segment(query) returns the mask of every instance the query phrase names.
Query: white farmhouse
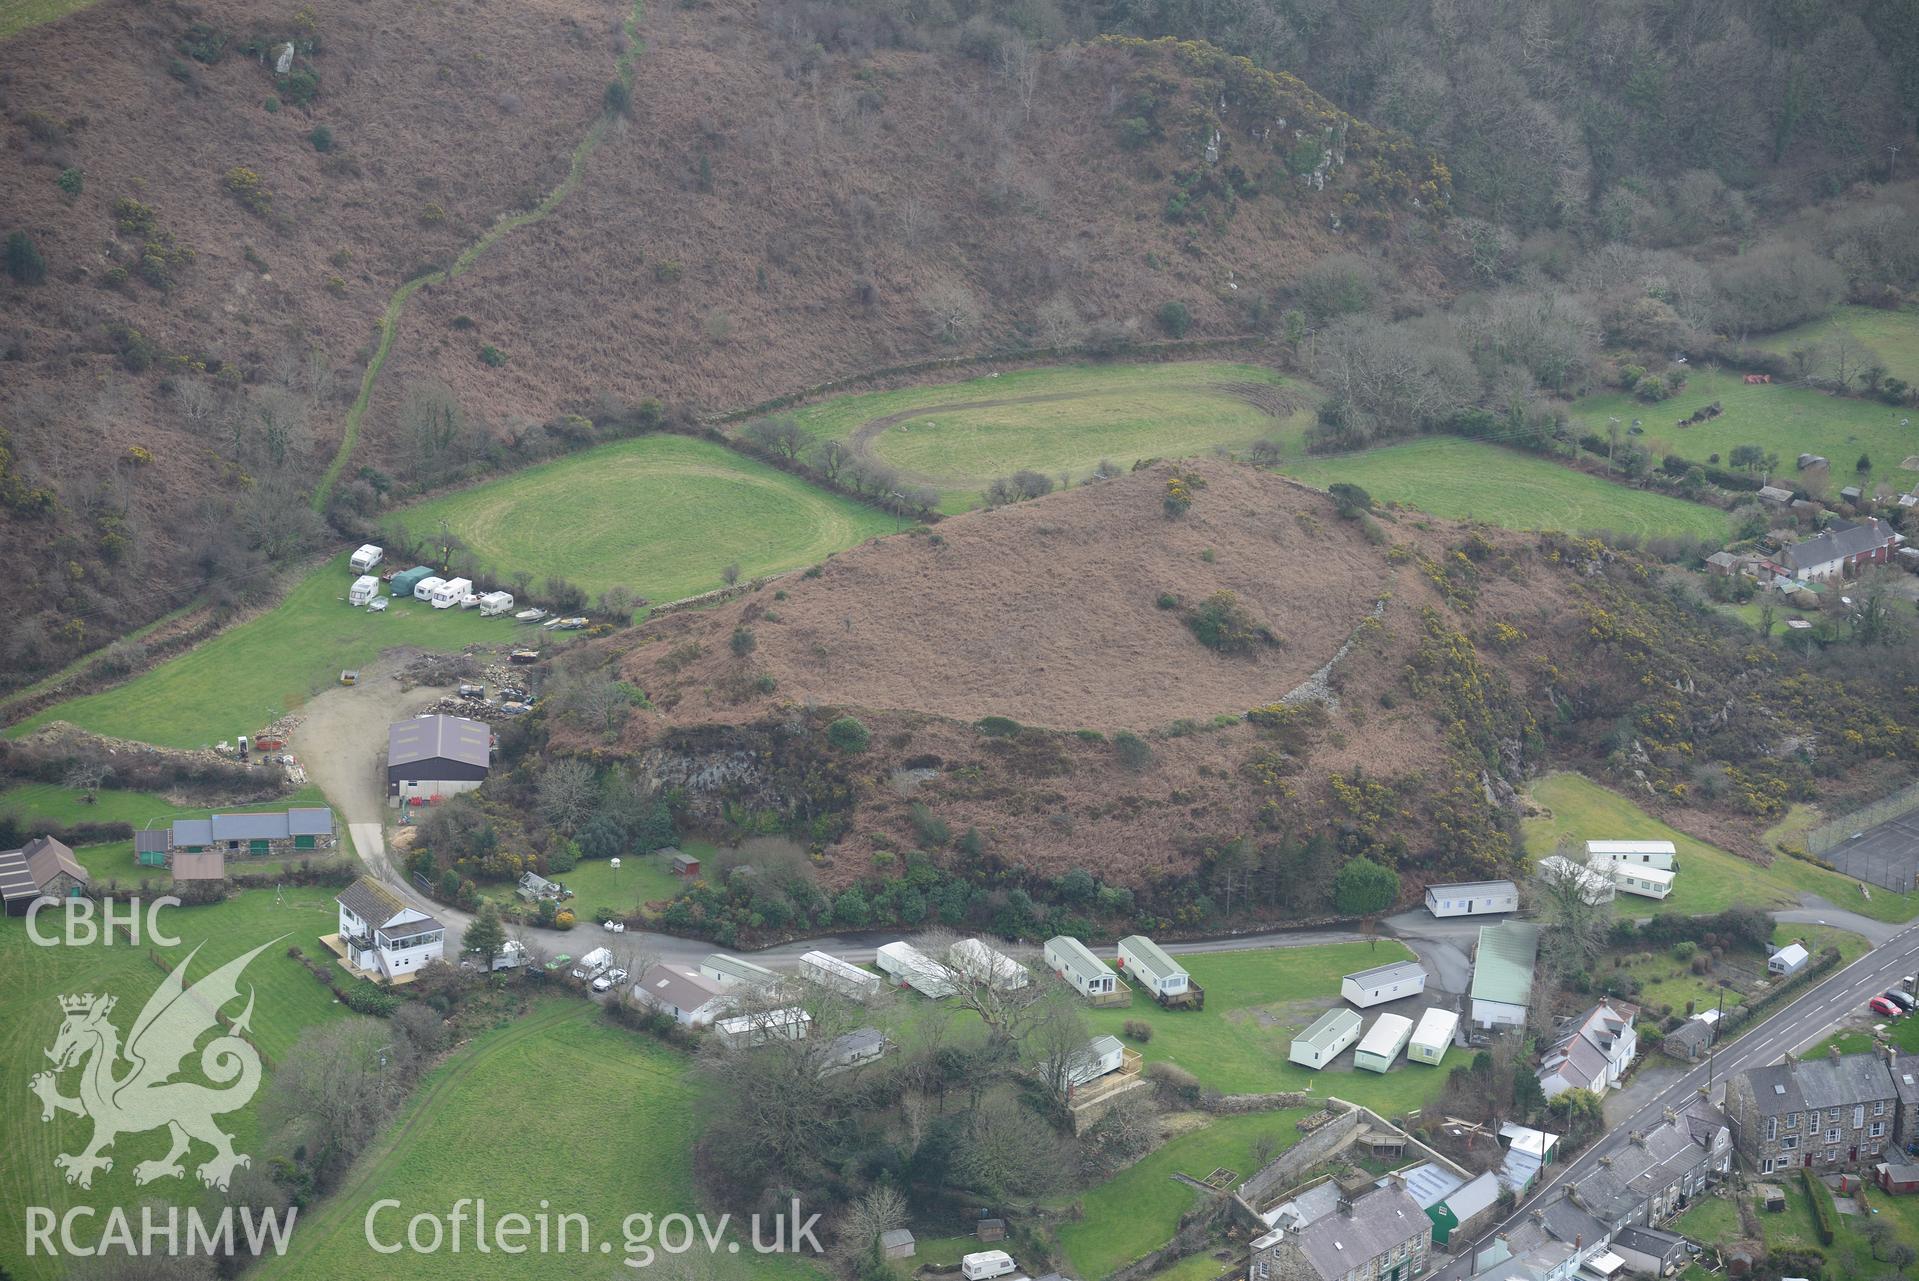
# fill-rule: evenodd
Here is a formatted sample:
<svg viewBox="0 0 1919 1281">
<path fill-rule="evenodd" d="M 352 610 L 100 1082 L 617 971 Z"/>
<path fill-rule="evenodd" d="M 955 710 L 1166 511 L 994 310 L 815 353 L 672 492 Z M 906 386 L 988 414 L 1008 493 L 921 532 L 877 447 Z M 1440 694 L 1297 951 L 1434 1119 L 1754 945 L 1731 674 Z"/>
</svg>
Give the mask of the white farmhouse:
<svg viewBox="0 0 1919 1281">
<path fill-rule="evenodd" d="M 1401 961 L 1346 975 L 1342 979 L 1341 996 L 1360 1009 L 1423 993 L 1427 979 L 1427 972 L 1415 961 Z"/>
<path fill-rule="evenodd" d="M 1546 1098 L 1551 1099 L 1572 1088 L 1583 1088 L 1600 1095 L 1617 1085 L 1637 1056 L 1638 1040 L 1635 1025 L 1639 1007 L 1608 998 L 1568 1024 L 1545 1054 L 1537 1075 Z"/>
<path fill-rule="evenodd" d="M 670 1015 L 680 1024 L 699 1027 L 710 1026 L 733 1004 L 733 998 L 720 984 L 690 968 L 656 963 L 642 974 L 633 989 L 634 995 L 643 1002 Z"/>
<path fill-rule="evenodd" d="M 424 965 L 444 958 L 444 925 L 429 914 L 407 906 L 395 893 L 370 877 L 361 876 L 338 895 L 338 939 L 348 964 L 364 974 L 388 981 L 411 975 Z"/>
</svg>

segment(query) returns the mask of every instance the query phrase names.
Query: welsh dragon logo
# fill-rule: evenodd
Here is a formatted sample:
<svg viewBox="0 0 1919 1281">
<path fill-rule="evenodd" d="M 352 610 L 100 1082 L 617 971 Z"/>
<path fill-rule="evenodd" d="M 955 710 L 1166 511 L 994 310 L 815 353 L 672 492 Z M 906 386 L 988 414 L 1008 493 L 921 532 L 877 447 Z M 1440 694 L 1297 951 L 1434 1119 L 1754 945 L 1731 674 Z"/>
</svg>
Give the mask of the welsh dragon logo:
<svg viewBox="0 0 1919 1281">
<path fill-rule="evenodd" d="M 53 1047 L 46 1052 L 54 1067 L 33 1076 L 30 1088 L 42 1100 L 42 1121 L 52 1121 L 57 1110 L 93 1120 L 92 1139 L 80 1153 L 56 1155 L 55 1161 L 69 1182 L 88 1189 L 96 1172 L 111 1171 L 113 1162 L 105 1153 L 118 1136 L 167 1128 L 172 1144 L 164 1158 L 139 1162 L 133 1170 L 137 1185 L 186 1175 L 183 1162 L 195 1140 L 213 1149 L 213 1155 L 195 1171 L 204 1185 L 226 1191 L 235 1168 L 252 1164 L 250 1157 L 233 1151 L 232 1139 L 214 1119 L 246 1105 L 262 1081 L 259 1054 L 243 1035 L 249 1028 L 255 998 L 249 986 L 245 1008 L 225 1033 L 209 1041 L 199 1052 L 200 1071 L 214 1086 L 178 1079 L 202 1034 L 218 1025 L 218 1011 L 239 997 L 238 978 L 249 962 L 278 939 L 254 948 L 187 988 L 183 977 L 199 946 L 173 969 L 141 1010 L 123 1048 L 119 1031 L 109 1019 L 118 999 L 110 995 L 62 996 L 60 1001 L 65 1017 Z M 79 1068 L 78 1097 L 60 1094 L 59 1075 Z"/>
</svg>

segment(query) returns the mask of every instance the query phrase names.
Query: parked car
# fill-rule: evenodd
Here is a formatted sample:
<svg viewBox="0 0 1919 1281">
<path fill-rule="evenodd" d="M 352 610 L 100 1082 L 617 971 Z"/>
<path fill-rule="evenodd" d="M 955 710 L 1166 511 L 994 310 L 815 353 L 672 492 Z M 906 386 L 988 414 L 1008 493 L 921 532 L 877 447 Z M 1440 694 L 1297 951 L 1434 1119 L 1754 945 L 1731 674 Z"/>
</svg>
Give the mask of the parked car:
<svg viewBox="0 0 1919 1281">
<path fill-rule="evenodd" d="M 604 977 L 611 983 L 617 983 L 625 981 L 628 976 L 628 972 L 622 968 L 615 968 L 607 973 Z"/>
<path fill-rule="evenodd" d="M 1900 1018 L 1905 1012 L 1904 1008 L 1880 995 L 1871 999 L 1868 1003 L 1869 1010 L 1877 1014 L 1890 1018 Z"/>
<path fill-rule="evenodd" d="M 1888 990 L 1882 994 L 1884 998 L 1891 1001 L 1907 1012 L 1911 1012 L 1915 1007 L 1919 1007 L 1919 1000 L 1906 992 L 1895 988 Z"/>
<path fill-rule="evenodd" d="M 618 972 L 623 978 L 623 972 L 615 971 L 602 976 L 594 980 L 591 985 L 593 991 L 602 993 L 610 990 L 616 981 L 614 975 Z"/>
</svg>

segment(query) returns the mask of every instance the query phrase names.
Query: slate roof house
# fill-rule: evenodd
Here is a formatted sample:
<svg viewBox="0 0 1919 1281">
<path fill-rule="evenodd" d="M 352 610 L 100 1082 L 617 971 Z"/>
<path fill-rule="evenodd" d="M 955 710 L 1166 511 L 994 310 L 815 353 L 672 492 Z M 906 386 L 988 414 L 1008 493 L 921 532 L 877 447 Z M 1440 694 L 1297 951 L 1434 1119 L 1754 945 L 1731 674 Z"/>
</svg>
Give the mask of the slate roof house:
<svg viewBox="0 0 1919 1281">
<path fill-rule="evenodd" d="M 1901 1054 L 1893 1053 L 1889 1059 L 1889 1071 L 1898 1100 L 1898 1116 L 1895 1131 L 1901 1143 L 1909 1147 L 1919 1144 L 1919 1053 Z"/>
<path fill-rule="evenodd" d="M 51 836 L 42 835 L 30 841 L 20 849 L 0 852 L 0 894 L 7 915 L 24 915 L 37 900 L 82 896 L 89 881 L 87 870 L 77 862 L 71 849 Z"/>
<path fill-rule="evenodd" d="M 296 807 L 281 811 L 230 813 L 217 813 L 206 819 L 185 819 L 173 821 L 167 837 L 169 854 L 175 858 L 182 853 L 202 853 L 216 850 L 258 856 L 286 856 L 333 848 L 336 842 L 333 814 L 329 807 Z"/>
<path fill-rule="evenodd" d="M 1824 581 L 1854 574 L 1863 565 L 1886 563 L 1897 538 L 1891 527 L 1874 517 L 1862 522 L 1836 521 L 1822 534 L 1791 546 L 1784 552 L 1784 561 L 1798 578 L 1815 581 Z"/>
<path fill-rule="evenodd" d="M 1671 1218 L 1732 1167 L 1733 1146 L 1730 1127 L 1724 1114 L 1704 1101 L 1696 1101 L 1683 1112 L 1668 1111 L 1660 1124 L 1647 1131 L 1633 1133 L 1628 1142 L 1600 1158 L 1598 1166 L 1569 1189 L 1571 1198 L 1613 1230 L 1628 1225 L 1656 1227 Z"/>
<path fill-rule="evenodd" d="M 1737 1153 L 1761 1174 L 1803 1167 L 1824 1168 L 1875 1164 L 1883 1150 L 1893 1148 L 1901 1097 L 1889 1062 L 1875 1053 L 1840 1055 L 1836 1051 L 1827 1057 L 1749 1069 L 1729 1079 L 1725 1104 Z"/>
<path fill-rule="evenodd" d="M 1248 1276 L 1250 1281 L 1410 1281 L 1428 1272 L 1432 1222 L 1399 1178 L 1389 1177 L 1384 1185 L 1340 1196 L 1335 1209 L 1297 1228 L 1276 1228 L 1253 1241 Z"/>
<path fill-rule="evenodd" d="M 475 789 L 487 778 L 491 756 L 491 731 L 485 723 L 451 715 L 431 714 L 390 724 L 386 769 L 390 804 L 396 805 L 418 797 L 445 796 Z"/>
<path fill-rule="evenodd" d="M 337 896 L 339 940 L 349 965 L 360 971 L 387 980 L 410 976 L 424 965 L 443 959 L 445 926 L 431 915 L 411 907 L 385 886 L 368 876 L 361 876 Z"/>
<path fill-rule="evenodd" d="M 1537 1075 L 1546 1098 L 1551 1099 L 1572 1088 L 1584 1088 L 1600 1095 L 1616 1085 L 1637 1056 L 1636 1006 L 1608 998 L 1571 1022 L 1545 1053 Z"/>
</svg>

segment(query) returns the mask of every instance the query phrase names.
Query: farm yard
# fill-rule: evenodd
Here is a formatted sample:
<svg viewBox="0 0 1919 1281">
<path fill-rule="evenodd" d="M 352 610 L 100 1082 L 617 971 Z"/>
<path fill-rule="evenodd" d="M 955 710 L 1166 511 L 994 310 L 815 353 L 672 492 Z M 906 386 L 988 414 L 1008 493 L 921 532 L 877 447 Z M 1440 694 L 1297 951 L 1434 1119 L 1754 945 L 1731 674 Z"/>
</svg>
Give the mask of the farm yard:
<svg viewBox="0 0 1919 1281">
<path fill-rule="evenodd" d="M 474 610 L 436 610 L 424 603 L 402 600 L 380 614 L 347 606 L 343 600 L 351 580 L 345 552 L 299 582 L 279 604 L 116 687 L 60 703 L 7 729 L 6 737 L 18 737 L 57 719 L 103 735 L 180 748 L 202 748 L 269 723 L 336 681 L 341 670 L 369 665 L 385 650 L 404 646 L 454 651 L 470 643 L 506 643 L 529 633 L 506 618 L 482 618 Z"/>
<path fill-rule="evenodd" d="M 696 1211 L 691 1152 L 698 1130 L 698 1109 L 685 1055 L 600 1020 L 595 1006 L 554 998 L 467 1043 L 423 1079 L 396 1123 L 357 1163 L 338 1191 L 303 1217 L 297 1230 L 300 1250 L 268 1261 L 253 1273 L 264 1281 L 313 1281 L 361 1273 L 368 1255 L 363 1227 L 369 1207 L 381 1198 L 397 1198 L 403 1207 L 375 1221 L 386 1239 L 403 1239 L 408 1218 L 422 1211 L 442 1216 L 461 1197 L 485 1198 L 491 1214 L 540 1211 L 585 1214 L 593 1234 L 592 1262 L 578 1254 L 479 1255 L 473 1252 L 405 1255 L 409 1278 L 466 1277 L 565 1278 L 622 1272 L 622 1221 L 630 1214 L 664 1215 Z M 807 1278 L 822 1275 L 796 1258 L 754 1255 L 742 1244 L 740 1256 L 700 1254 L 695 1275 L 727 1281 L 735 1277 Z"/>
<path fill-rule="evenodd" d="M 1892 376 L 1910 383 L 1919 382 L 1919 309 L 1888 310 L 1854 305 L 1841 305 L 1827 317 L 1767 336 L 1754 345 L 1786 357 L 1799 348 L 1828 347 L 1843 336 L 1857 342 Z"/>
<path fill-rule="evenodd" d="M 198 1190 L 192 1181 L 135 1190 L 134 1164 L 163 1155 L 168 1145 L 165 1131 L 123 1135 L 113 1146 L 113 1170 L 97 1175 L 90 1191 L 66 1185 L 53 1160 L 56 1153 L 77 1151 L 84 1143 L 92 1122 L 58 1113 L 52 1123 L 41 1123 L 38 1103 L 25 1092 L 29 1077 L 46 1066 L 44 1051 L 52 1045 L 62 1018 L 59 995 L 109 991 L 120 1000 L 114 1021 L 125 1029 L 165 976 L 142 945 L 36 946 L 28 937 L 23 920 L 0 919 L 0 961 L 12 979 L 0 1001 L 0 1069 L 11 1084 L 8 1111 L 15 1121 L 0 1159 L 0 1255 L 16 1277 L 52 1279 L 66 1274 L 61 1260 L 24 1257 L 24 1206 L 131 1206 L 154 1193 L 182 1202 Z M 163 912 L 162 927 L 182 940 L 178 947 L 158 949 L 169 966 L 203 944 L 186 976 L 189 983 L 257 945 L 287 937 L 264 950 L 245 971 L 242 988 L 258 992 L 251 1035 L 269 1062 L 288 1053 L 305 1029 L 345 1015 L 345 1008 L 284 951 L 287 943 L 305 945 L 333 928 L 336 913 L 331 890 L 291 888 L 278 897 L 271 891 L 248 891 L 220 904 Z M 219 1118 L 241 1152 L 258 1152 L 259 1123 L 255 1111 L 244 1109 Z"/>
<path fill-rule="evenodd" d="M 1218 447 L 1241 448 L 1263 437 L 1271 437 L 1296 454 L 1317 397 L 1313 390 L 1256 365 L 1215 362 L 1180 362 L 1159 364 L 1056 366 L 990 375 L 961 382 L 842 397 L 795 411 L 793 418 L 812 438 L 841 440 L 900 470 L 909 481 L 933 485 L 942 492 L 942 509 L 952 514 L 977 505 L 989 480 L 1022 469 L 1083 481 L 1103 458 L 1125 468 L 1142 457 L 1190 457 Z"/>
<path fill-rule="evenodd" d="M 1876 887 L 1866 900 L 1855 880 L 1782 853 L 1764 867 L 1689 836 L 1658 821 L 1627 798 L 1575 773 L 1555 773 L 1536 782 L 1531 790 L 1531 800 L 1545 811 L 1521 821 L 1527 854 L 1535 859 L 1552 854 L 1560 839 L 1665 839 L 1675 843 L 1680 870 L 1671 895 L 1662 901 L 1621 895 L 1618 908 L 1620 916 L 1713 915 L 1736 903 L 1771 908 L 1796 905 L 1802 893 L 1815 894 L 1840 907 L 1883 921 L 1904 921 L 1919 913 L 1919 895 L 1900 895 Z"/>
<path fill-rule="evenodd" d="M 1900 427 L 1901 420 L 1914 418 L 1914 411 L 1780 383 L 1750 386 L 1738 372 L 1701 368 L 1693 370 L 1685 389 L 1666 402 L 1650 406 L 1621 391 L 1587 397 L 1572 405 L 1573 421 L 1584 430 L 1605 434 L 1610 417 L 1645 423 L 1645 435 L 1633 438 L 1657 459 L 1671 452 L 1702 463 L 1717 452 L 1723 465 L 1735 447 L 1751 443 L 1780 456 L 1776 477 L 1814 492 L 1832 492 L 1856 482 L 1854 467 L 1861 454 L 1871 458 L 1874 481 L 1905 490 L 1919 480 L 1919 473 L 1901 468 L 1905 459 L 1919 454 L 1919 427 Z M 1722 415 L 1690 427 L 1676 427 L 1676 421 L 1715 401 L 1724 406 Z M 1824 456 L 1830 460 L 1831 472 L 1797 472 L 1795 462 L 1801 452 Z"/>
<path fill-rule="evenodd" d="M 1728 513 L 1656 492 L 1635 489 L 1575 470 L 1540 456 L 1460 438 L 1427 438 L 1347 456 L 1283 462 L 1282 472 L 1321 488 L 1340 482 L 1358 485 L 1379 501 L 1397 503 L 1453 519 L 1476 520 L 1511 529 L 1630 534 L 1640 538 L 1687 536 L 1718 542 L 1730 531 Z"/>
<path fill-rule="evenodd" d="M 443 519 L 482 562 L 500 571 L 562 577 L 594 593 L 622 586 L 660 603 L 720 588 L 726 566 L 737 564 L 744 579 L 802 567 L 898 527 L 894 518 L 708 441 L 659 434 L 598 446 L 408 508 L 395 519 L 417 535 L 436 531 Z"/>
</svg>

